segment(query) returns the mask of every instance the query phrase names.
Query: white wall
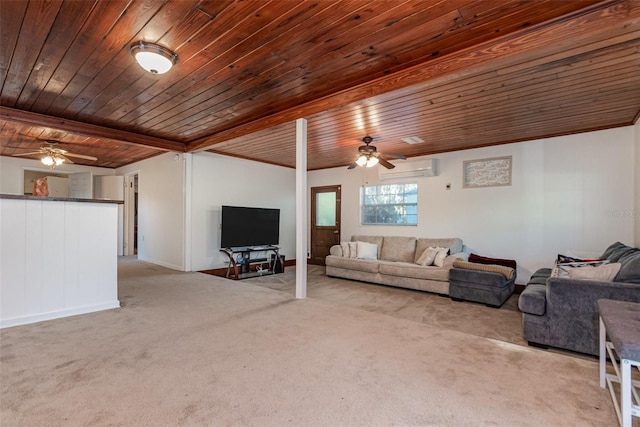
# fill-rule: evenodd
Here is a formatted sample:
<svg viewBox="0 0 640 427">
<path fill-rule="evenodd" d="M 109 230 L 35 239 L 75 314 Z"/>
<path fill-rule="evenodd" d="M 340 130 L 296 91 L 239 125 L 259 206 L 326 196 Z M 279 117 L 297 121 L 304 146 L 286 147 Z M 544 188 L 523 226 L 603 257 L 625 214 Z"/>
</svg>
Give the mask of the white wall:
<svg viewBox="0 0 640 427">
<path fill-rule="evenodd" d="M 185 270 L 184 253 L 185 199 L 185 156 L 170 153 L 166 153 L 152 158 L 116 169 L 116 175 L 126 175 L 137 171 L 139 177 L 138 206 L 138 259 L 179 270 Z"/>
<path fill-rule="evenodd" d="M 23 178 L 24 174 L 24 170 L 35 170 L 45 172 L 52 172 L 49 168 L 37 160 L 14 157 L 0 156 L 0 193 L 5 194 L 15 194 L 22 195 L 24 190 L 24 183 Z M 53 169 L 55 173 L 67 173 L 90 172 L 94 175 L 114 175 L 114 169 L 87 166 L 72 164 L 64 164 Z"/>
<path fill-rule="evenodd" d="M 340 168 L 309 172 L 308 187 L 342 184 L 342 239 L 347 240 L 354 234 L 406 235 L 424 237 L 461 237 L 470 251 L 486 256 L 512 258 L 518 262 L 518 283 L 524 283 L 537 268 L 550 266 L 557 254 L 569 251 L 600 255 L 609 244 L 619 240 L 631 245 L 634 240 L 634 216 L 623 214 L 635 209 L 633 181 L 637 179 L 634 162 L 634 127 L 626 127 L 609 130 L 435 155 L 439 162 L 439 176 L 412 180 L 419 183 L 419 226 L 364 226 L 359 224 L 359 189 L 364 184 L 379 184 L 377 171 L 359 168 L 350 171 Z M 503 187 L 462 189 L 462 161 L 506 155 L 513 155 L 513 177 L 511 186 Z M 451 191 L 444 188 L 451 182 Z"/>
<path fill-rule="evenodd" d="M 202 152 L 193 155 L 192 174 L 191 237 L 192 271 L 224 267 L 227 257 L 220 253 L 220 217 L 222 205 L 272 208 L 280 208 L 280 247 L 287 260 L 295 258 L 295 170 L 251 161 Z"/>
<path fill-rule="evenodd" d="M 635 134 L 635 181 L 634 179 L 635 187 L 635 209 L 634 213 L 635 223 L 635 246 L 640 248 L 640 119 L 636 121 L 634 128 Z"/>
<path fill-rule="evenodd" d="M 0 227 L 2 239 L 0 239 L 0 328 L 119 307 L 117 291 L 117 205 L 107 203 L 53 201 L 45 200 L 0 199 Z"/>
</svg>

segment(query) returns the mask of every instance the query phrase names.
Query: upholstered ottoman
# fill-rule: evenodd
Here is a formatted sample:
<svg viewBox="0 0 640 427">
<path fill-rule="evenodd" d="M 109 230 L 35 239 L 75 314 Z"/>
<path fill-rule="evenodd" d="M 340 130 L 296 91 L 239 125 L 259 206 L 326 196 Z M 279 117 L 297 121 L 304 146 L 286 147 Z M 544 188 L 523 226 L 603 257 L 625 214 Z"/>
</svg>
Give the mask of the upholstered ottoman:
<svg viewBox="0 0 640 427">
<path fill-rule="evenodd" d="M 515 286 L 516 273 L 515 269 L 503 266 L 479 264 L 456 260 L 454 263 L 449 275 L 449 294 L 450 298 L 456 301 L 469 301 L 481 303 L 494 308 L 499 308 L 513 294 Z"/>
</svg>

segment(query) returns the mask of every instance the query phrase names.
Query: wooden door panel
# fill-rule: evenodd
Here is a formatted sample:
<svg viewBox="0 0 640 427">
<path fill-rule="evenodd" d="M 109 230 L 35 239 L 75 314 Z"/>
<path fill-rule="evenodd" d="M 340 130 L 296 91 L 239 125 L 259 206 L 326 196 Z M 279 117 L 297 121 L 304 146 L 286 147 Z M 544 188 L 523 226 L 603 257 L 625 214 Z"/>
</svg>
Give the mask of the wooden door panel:
<svg viewBox="0 0 640 427">
<path fill-rule="evenodd" d="M 325 258 L 329 253 L 331 246 L 340 243 L 340 220 L 341 206 L 340 186 L 327 186 L 323 187 L 315 187 L 311 189 L 311 246 L 310 263 L 320 265 L 325 265 Z M 332 197 L 322 197 L 323 194 L 329 195 L 334 194 L 332 206 L 328 206 L 327 202 L 332 200 Z M 325 213 L 325 215 L 318 214 L 319 211 Z"/>
</svg>

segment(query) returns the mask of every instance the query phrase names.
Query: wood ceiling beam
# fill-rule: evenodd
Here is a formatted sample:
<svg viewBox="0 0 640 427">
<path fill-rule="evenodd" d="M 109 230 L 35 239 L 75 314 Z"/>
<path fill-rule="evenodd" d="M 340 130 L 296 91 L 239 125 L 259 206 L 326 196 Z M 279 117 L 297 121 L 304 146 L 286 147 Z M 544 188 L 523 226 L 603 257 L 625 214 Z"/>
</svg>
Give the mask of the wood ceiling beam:
<svg viewBox="0 0 640 427">
<path fill-rule="evenodd" d="M 120 142 L 126 144 L 148 147 L 164 151 L 186 152 L 185 145 L 179 142 L 105 127 L 26 111 L 3 106 L 0 106 L 0 119 L 5 121 L 35 126 L 48 127 L 58 130 L 95 138 L 102 138 Z"/>
<path fill-rule="evenodd" d="M 435 79 L 439 82 L 465 74 L 476 73 L 496 66 L 497 61 L 504 61 L 515 55 L 522 53 L 525 46 L 527 51 L 545 47 L 552 50 L 556 44 L 598 33 L 600 28 L 619 27 L 621 32 L 631 32 L 640 26 L 640 3 L 631 3 L 615 0 L 601 2 L 581 10 L 535 26 L 529 27 L 453 54 L 434 59 L 427 62 L 310 102 L 189 142 L 186 146 L 188 152 L 210 149 L 219 143 L 266 129 L 325 111 L 345 106 L 358 101 Z"/>
</svg>

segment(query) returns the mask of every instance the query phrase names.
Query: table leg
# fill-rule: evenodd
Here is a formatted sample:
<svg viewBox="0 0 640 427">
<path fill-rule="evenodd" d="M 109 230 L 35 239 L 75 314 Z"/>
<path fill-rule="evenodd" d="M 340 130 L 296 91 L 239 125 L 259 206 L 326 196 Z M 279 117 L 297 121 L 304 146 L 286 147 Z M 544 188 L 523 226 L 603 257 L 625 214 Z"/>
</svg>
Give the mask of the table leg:
<svg viewBox="0 0 640 427">
<path fill-rule="evenodd" d="M 632 423 L 631 408 L 632 404 L 631 391 L 632 384 L 631 371 L 631 365 L 629 359 L 621 359 L 621 378 L 620 382 L 621 390 L 621 409 L 622 427 L 632 427 Z"/>
<path fill-rule="evenodd" d="M 600 388 L 606 388 L 606 362 L 607 358 L 606 349 L 606 329 L 601 317 L 599 317 L 599 372 Z"/>
</svg>

